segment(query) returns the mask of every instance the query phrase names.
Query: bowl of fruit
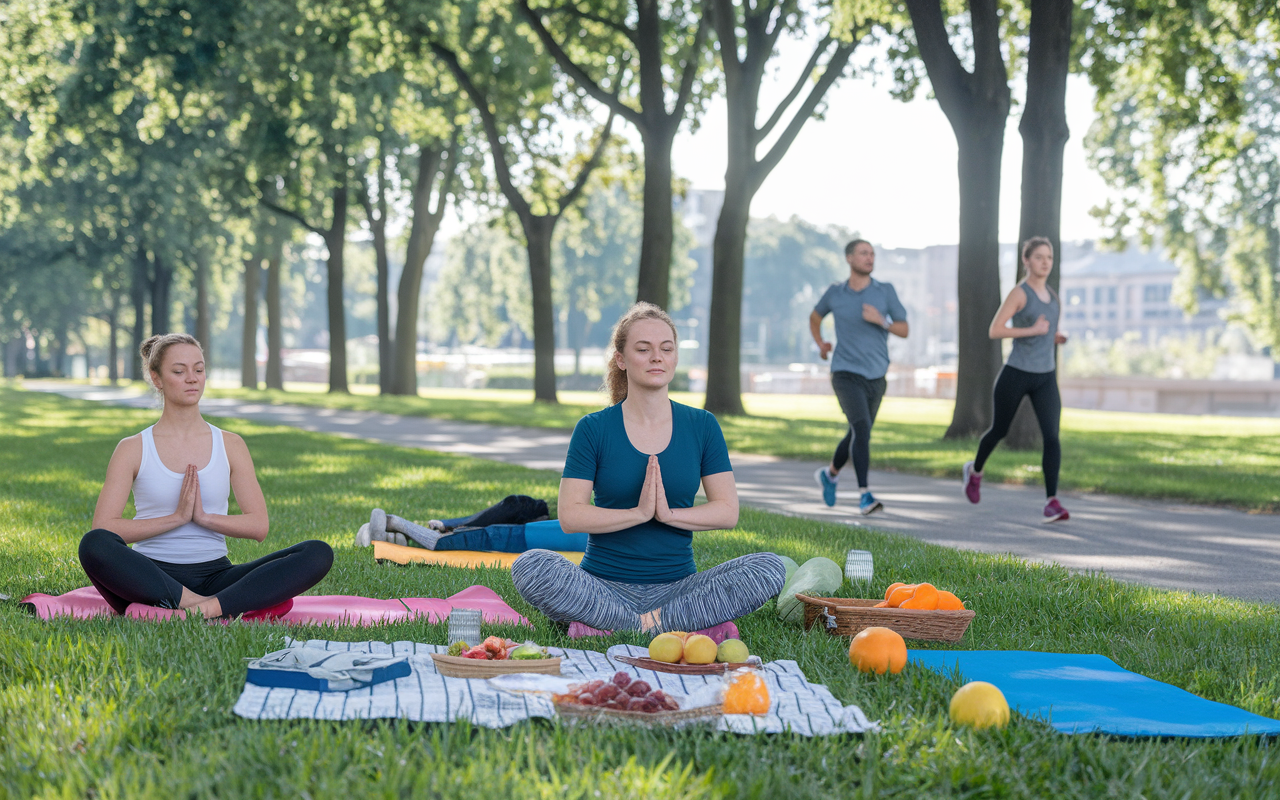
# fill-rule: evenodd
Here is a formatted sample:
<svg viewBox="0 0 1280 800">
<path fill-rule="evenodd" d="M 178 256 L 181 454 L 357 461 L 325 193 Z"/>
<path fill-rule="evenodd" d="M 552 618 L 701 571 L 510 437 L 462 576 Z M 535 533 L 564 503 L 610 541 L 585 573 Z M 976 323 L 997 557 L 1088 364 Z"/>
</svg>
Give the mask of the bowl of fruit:
<svg viewBox="0 0 1280 800">
<path fill-rule="evenodd" d="M 609 681 L 598 679 L 569 686 L 565 693 L 552 695 L 558 715 L 573 720 L 584 720 L 656 726 L 669 726 L 718 718 L 724 711 L 718 692 L 699 698 L 679 698 L 651 686 L 648 682 L 619 671 Z"/>
<path fill-rule="evenodd" d="M 560 674 L 561 659 L 549 655 L 546 649 L 532 642 L 520 644 L 510 640 L 492 636 L 473 647 L 464 642 L 457 642 L 450 646 L 446 654 L 431 653 L 438 673 L 447 677 L 468 678 L 490 678 L 505 674 L 524 673 Z"/>
</svg>

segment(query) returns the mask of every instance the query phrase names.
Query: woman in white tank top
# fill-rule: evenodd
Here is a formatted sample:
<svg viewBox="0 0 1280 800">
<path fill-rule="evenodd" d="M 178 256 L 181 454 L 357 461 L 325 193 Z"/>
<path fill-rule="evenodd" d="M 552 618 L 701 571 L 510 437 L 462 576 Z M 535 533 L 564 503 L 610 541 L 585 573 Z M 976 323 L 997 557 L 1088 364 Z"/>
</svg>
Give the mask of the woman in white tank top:
<svg viewBox="0 0 1280 800">
<path fill-rule="evenodd" d="M 238 435 L 222 431 L 203 420 L 198 406 L 205 386 L 204 356 L 197 341 L 184 333 L 150 337 L 140 349 L 151 383 L 164 399 L 162 415 L 155 425 L 121 441 L 111 459 L 94 514 L 94 529 L 85 535 L 79 547 L 80 560 L 90 580 L 117 613 L 123 613 L 130 603 L 197 610 L 207 617 L 276 616 L 285 613 L 295 597 L 318 583 L 330 569 L 334 553 L 326 543 L 312 539 L 245 564 L 233 565 L 227 557 L 226 536 L 263 542 L 269 527 L 267 508 L 246 444 Z M 135 516 L 129 520 L 122 516 L 131 491 L 135 499 Z M 241 514 L 228 514 L 230 492 L 234 491 Z"/>
</svg>

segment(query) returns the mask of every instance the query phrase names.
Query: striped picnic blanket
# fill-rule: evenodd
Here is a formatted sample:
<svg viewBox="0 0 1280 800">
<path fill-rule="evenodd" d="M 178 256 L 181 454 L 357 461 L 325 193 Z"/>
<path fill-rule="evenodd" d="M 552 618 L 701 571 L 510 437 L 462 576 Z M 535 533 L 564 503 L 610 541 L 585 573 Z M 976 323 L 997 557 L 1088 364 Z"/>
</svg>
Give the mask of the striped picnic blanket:
<svg viewBox="0 0 1280 800">
<path fill-rule="evenodd" d="M 287 645 L 408 657 L 412 671 L 409 676 L 350 692 L 325 692 L 263 687 L 247 683 L 233 710 L 243 718 L 258 720 L 310 718 L 332 720 L 396 718 L 422 722 L 446 722 L 465 719 L 484 727 L 502 728 L 533 717 L 552 718 L 557 714 L 547 695 L 500 690 L 484 680 L 445 677 L 436 672 L 430 653 L 445 653 L 446 646 L 407 642 L 339 642 L 323 640 L 286 640 Z M 770 691 L 771 707 L 767 715 L 723 715 L 716 728 L 743 734 L 792 732 L 807 736 L 878 731 L 879 723 L 869 720 L 857 706 L 843 706 L 825 686 L 809 683 L 795 661 L 770 661 L 759 670 Z M 645 648 L 618 644 L 605 653 L 587 650 L 550 648 L 551 655 L 562 657 L 561 675 L 572 680 L 606 679 L 620 670 L 671 693 L 689 696 L 719 677 L 687 676 L 650 671 L 614 661 L 612 655 L 646 656 Z"/>
</svg>

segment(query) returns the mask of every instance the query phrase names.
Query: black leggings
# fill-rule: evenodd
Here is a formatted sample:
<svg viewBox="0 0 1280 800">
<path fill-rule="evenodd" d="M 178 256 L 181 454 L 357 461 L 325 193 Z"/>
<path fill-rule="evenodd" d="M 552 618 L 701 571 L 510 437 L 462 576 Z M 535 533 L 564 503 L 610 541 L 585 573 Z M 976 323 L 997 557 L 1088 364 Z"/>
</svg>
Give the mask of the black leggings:
<svg viewBox="0 0 1280 800">
<path fill-rule="evenodd" d="M 832 460 L 832 465 L 837 471 L 843 468 L 851 454 L 859 488 L 867 487 L 870 456 L 869 442 L 872 427 L 888 383 L 885 378 L 871 379 L 850 371 L 837 371 L 830 374 L 834 392 L 849 425 L 848 431 L 837 447 Z"/>
<path fill-rule="evenodd" d="M 130 603 L 138 603 L 174 609 L 179 608 L 183 586 L 199 595 L 218 597 L 224 617 L 234 617 L 247 612 L 272 607 L 309 589 L 325 577 L 332 565 L 334 553 L 327 543 L 316 540 L 305 541 L 248 563 L 234 565 L 225 557 L 201 563 L 177 564 L 154 560 L 130 548 L 119 535 L 104 529 L 96 529 L 87 533 L 80 542 L 79 557 L 83 568 L 94 586 L 117 613 L 123 614 Z"/>
<path fill-rule="evenodd" d="M 464 529 L 484 528 L 493 525 L 518 525 L 548 519 L 549 509 L 546 501 L 523 495 L 509 495 L 497 504 L 474 514 L 465 517 L 442 520 L 445 529 L 449 531 Z"/>
<path fill-rule="evenodd" d="M 994 412 L 992 426 L 981 438 L 973 468 L 980 473 L 997 443 L 1006 436 L 1024 396 L 1029 396 L 1041 431 L 1043 442 L 1042 468 L 1047 496 L 1052 497 L 1056 495 L 1061 458 L 1059 435 L 1059 423 L 1061 412 L 1061 401 L 1055 371 L 1040 373 L 1028 372 L 1005 365 L 998 376 L 993 393 Z"/>
</svg>

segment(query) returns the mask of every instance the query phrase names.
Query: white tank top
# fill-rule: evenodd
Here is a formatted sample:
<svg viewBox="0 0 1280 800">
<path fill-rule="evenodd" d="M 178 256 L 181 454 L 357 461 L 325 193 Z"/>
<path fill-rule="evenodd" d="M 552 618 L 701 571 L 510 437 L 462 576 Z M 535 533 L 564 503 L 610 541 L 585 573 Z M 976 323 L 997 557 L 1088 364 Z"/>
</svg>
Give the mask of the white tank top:
<svg viewBox="0 0 1280 800">
<path fill-rule="evenodd" d="M 152 426 L 141 432 L 144 449 L 141 464 L 133 485 L 136 519 L 149 519 L 167 516 L 177 510 L 184 474 L 169 470 L 160 459 L 154 442 Z M 177 528 L 133 544 L 133 549 L 152 559 L 169 563 L 188 564 L 210 561 L 227 556 L 225 536 L 189 521 Z M 221 430 L 209 424 L 212 435 L 212 452 L 208 464 L 198 471 L 202 508 L 207 513 L 224 515 L 228 513 L 230 489 L 230 470 Z"/>
</svg>

